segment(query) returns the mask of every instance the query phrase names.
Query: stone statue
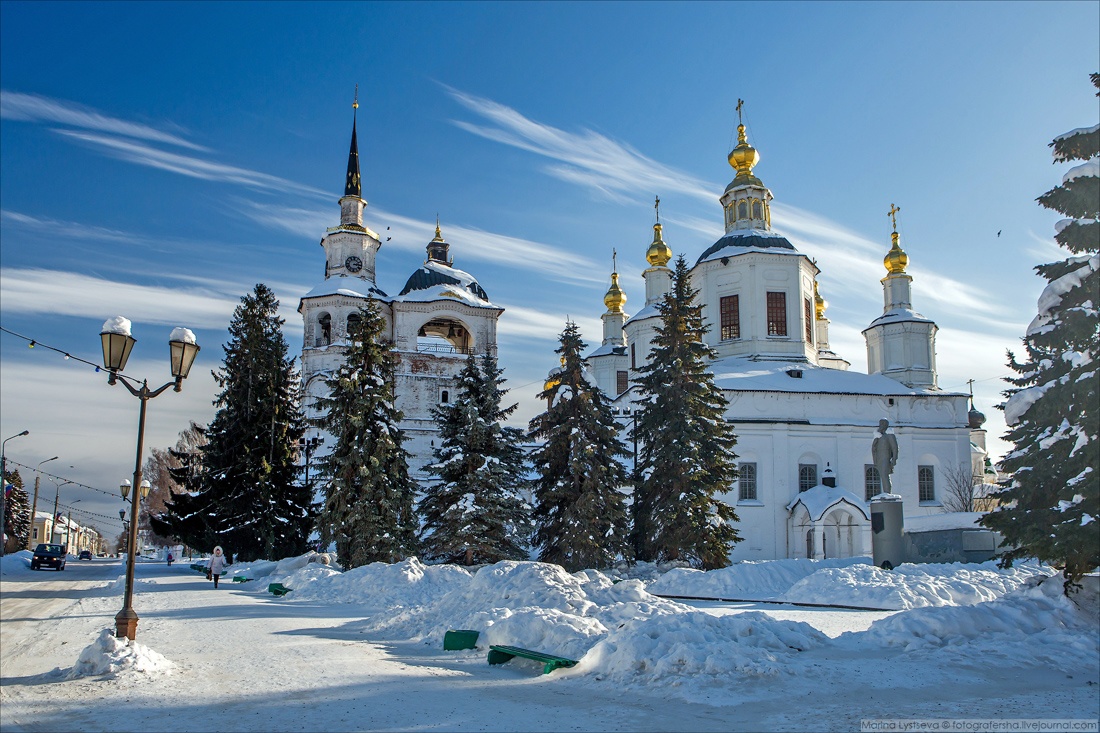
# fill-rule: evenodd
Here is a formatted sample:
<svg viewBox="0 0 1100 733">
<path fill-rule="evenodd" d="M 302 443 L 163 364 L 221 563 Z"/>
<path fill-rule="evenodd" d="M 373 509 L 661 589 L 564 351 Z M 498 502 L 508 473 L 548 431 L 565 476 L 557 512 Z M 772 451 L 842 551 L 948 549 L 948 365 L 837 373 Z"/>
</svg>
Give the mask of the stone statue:
<svg viewBox="0 0 1100 733">
<path fill-rule="evenodd" d="M 890 424 L 886 418 L 879 420 L 878 432 L 872 443 L 872 456 L 875 467 L 878 471 L 881 483 L 881 493 L 892 494 L 891 477 L 898 455 L 898 443 L 895 435 L 887 432 Z"/>
</svg>

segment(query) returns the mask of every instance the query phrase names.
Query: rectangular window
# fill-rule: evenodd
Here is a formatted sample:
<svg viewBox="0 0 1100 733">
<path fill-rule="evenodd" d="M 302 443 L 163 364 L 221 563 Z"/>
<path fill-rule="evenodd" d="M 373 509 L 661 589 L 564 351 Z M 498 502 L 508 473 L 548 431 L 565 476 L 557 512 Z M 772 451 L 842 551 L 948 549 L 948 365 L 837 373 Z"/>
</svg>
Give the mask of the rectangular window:
<svg viewBox="0 0 1100 733">
<path fill-rule="evenodd" d="M 616 384 L 617 394 L 621 394 L 628 389 L 628 371 L 622 370 L 616 372 Z"/>
<path fill-rule="evenodd" d="M 631 370 L 636 369 L 636 344 L 631 342 L 630 348 L 630 352 Z"/>
<path fill-rule="evenodd" d="M 36 526 L 33 531 L 33 539 L 36 540 L 38 539 L 38 529 Z"/>
<path fill-rule="evenodd" d="M 807 343 L 812 345 L 814 341 L 814 313 L 812 304 L 810 299 L 807 297 L 804 301 L 805 329 Z"/>
<path fill-rule="evenodd" d="M 934 470 L 933 466 L 918 466 L 918 493 L 920 502 L 932 502 L 936 500 L 935 493 Z"/>
<path fill-rule="evenodd" d="M 767 292 L 767 332 L 769 336 L 787 336 L 786 294 L 782 292 Z"/>
<path fill-rule="evenodd" d="M 754 462 L 751 463 L 740 463 L 738 466 L 739 475 L 738 482 L 739 492 L 738 501 L 757 501 L 757 464 Z"/>
<path fill-rule="evenodd" d="M 876 495 L 882 492 L 881 480 L 878 469 L 872 464 L 865 464 L 865 500 L 869 501 Z"/>
<path fill-rule="evenodd" d="M 799 464 L 799 491 L 803 492 L 818 485 L 817 472 L 817 464 Z"/>
<path fill-rule="evenodd" d="M 721 340 L 731 340 L 740 338 L 739 319 L 739 295 L 720 297 L 720 332 Z"/>
</svg>

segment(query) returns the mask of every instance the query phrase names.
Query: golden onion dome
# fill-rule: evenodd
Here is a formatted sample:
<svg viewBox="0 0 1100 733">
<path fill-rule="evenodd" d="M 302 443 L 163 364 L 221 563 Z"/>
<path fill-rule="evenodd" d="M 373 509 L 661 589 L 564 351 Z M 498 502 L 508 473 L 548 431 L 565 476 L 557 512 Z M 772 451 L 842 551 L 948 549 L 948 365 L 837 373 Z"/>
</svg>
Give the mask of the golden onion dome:
<svg viewBox="0 0 1100 733">
<path fill-rule="evenodd" d="M 627 297 L 619 285 L 617 272 L 613 272 L 611 276 L 611 285 L 604 297 L 603 301 L 609 312 L 614 313 L 619 313 L 623 312 L 623 307 L 627 299 Z"/>
<path fill-rule="evenodd" d="M 757 185 L 764 185 L 752 173 L 752 169 L 760 160 L 759 152 L 748 143 L 744 124 L 738 124 L 738 145 L 728 154 L 728 163 L 738 172 L 732 185 L 739 185 L 747 183 L 753 183 Z"/>
<path fill-rule="evenodd" d="M 819 293 L 817 280 L 814 280 L 814 299 L 816 320 L 821 320 L 825 319 L 825 311 L 827 307 L 827 302 Z"/>
<path fill-rule="evenodd" d="M 658 223 L 654 225 L 654 238 L 646 253 L 646 258 L 650 265 L 656 267 L 664 267 L 671 259 L 673 254 L 671 248 L 662 240 L 662 225 Z"/>
<path fill-rule="evenodd" d="M 908 261 L 908 255 L 899 247 L 899 235 L 896 231 L 892 233 L 892 246 L 890 250 L 884 258 L 884 264 L 889 274 L 904 274 Z"/>
</svg>

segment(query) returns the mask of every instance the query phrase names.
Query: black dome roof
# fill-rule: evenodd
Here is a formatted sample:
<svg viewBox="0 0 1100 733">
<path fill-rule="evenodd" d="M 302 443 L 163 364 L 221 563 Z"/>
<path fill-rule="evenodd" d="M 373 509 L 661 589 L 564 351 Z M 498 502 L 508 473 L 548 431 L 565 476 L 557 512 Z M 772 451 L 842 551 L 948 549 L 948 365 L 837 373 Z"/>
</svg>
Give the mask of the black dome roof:
<svg viewBox="0 0 1100 733">
<path fill-rule="evenodd" d="M 445 273 L 434 267 L 424 266 L 413 273 L 406 283 L 400 294 L 402 296 L 414 291 L 424 290 L 437 285 L 456 285 L 464 288 L 474 295 L 485 301 L 489 301 L 488 295 L 476 280 L 470 280 L 468 284 L 459 278 Z"/>
<path fill-rule="evenodd" d="M 696 263 L 696 265 L 706 260 L 723 249 L 730 247 L 795 250 L 796 248 L 783 236 L 763 236 L 755 234 L 729 234 L 724 236 L 700 255 Z"/>
</svg>

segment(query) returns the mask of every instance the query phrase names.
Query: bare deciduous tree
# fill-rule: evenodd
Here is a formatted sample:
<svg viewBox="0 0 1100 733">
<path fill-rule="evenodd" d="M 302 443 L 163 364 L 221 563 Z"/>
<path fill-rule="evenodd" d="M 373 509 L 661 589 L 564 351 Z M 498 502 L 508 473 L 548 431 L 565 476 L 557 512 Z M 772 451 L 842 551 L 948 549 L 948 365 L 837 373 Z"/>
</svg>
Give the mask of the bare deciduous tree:
<svg viewBox="0 0 1100 733">
<path fill-rule="evenodd" d="M 975 512 L 974 493 L 974 486 L 975 480 L 970 466 L 961 464 L 944 470 L 945 480 L 945 488 L 942 501 L 943 511 L 948 513 L 959 512 Z"/>
</svg>

